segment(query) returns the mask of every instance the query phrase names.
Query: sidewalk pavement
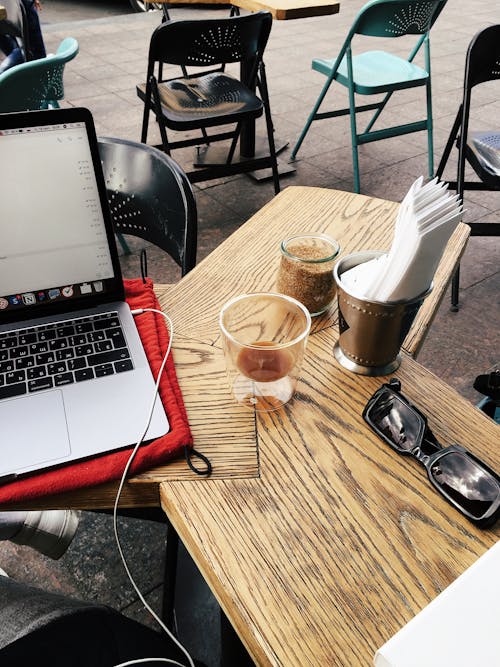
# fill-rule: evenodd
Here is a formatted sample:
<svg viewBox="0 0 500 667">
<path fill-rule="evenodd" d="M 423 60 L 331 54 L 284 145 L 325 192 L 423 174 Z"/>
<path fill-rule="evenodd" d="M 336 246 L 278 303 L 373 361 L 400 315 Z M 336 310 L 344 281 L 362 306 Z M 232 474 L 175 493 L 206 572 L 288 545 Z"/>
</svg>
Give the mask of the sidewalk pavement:
<svg viewBox="0 0 500 667">
<path fill-rule="evenodd" d="M 89 107 L 100 135 L 140 140 L 142 108 L 134 87 L 145 78 L 149 39 L 161 16 L 159 11 L 104 19 L 42 26 L 48 50 L 54 52 L 62 38 L 73 35 L 80 43 L 80 54 L 65 69 L 65 105 Z M 471 388 L 475 376 L 499 362 L 500 286 L 500 241 L 494 238 L 472 238 L 462 263 L 460 312 L 450 313 L 448 299 L 441 305 L 418 360 L 474 403 L 480 396 Z M 363 1 L 341 0 L 341 12 L 336 16 L 274 22 L 265 58 L 276 135 L 291 142 L 280 158 L 286 161 L 324 81 L 324 77 L 309 69 L 312 57 L 334 57 Z M 49 562 L 12 545 L 2 545 L 1 565 L 14 576 L 78 595 L 99 599 L 144 620 L 144 614 L 120 569 L 108 519 L 87 513 L 75 542 L 60 563 Z M 439 159 L 462 95 L 464 60 L 467 47 L 475 32 L 499 20 L 498 7 L 489 0 L 449 0 L 431 33 L 431 41 L 435 138 L 435 164 Z M 270 182 L 257 184 L 243 175 L 194 186 L 199 215 L 199 261 L 274 196 Z M 366 145 L 360 149 L 361 188 L 364 194 L 400 201 L 415 178 L 427 171 L 426 135 L 422 132 Z M 353 190 L 349 124 L 346 117 L 314 123 L 299 152 L 294 175 L 282 178 L 282 188 L 295 184 Z M 129 520 L 124 527 L 125 552 L 129 553 L 142 590 L 146 591 L 154 603 L 158 601 L 162 575 L 159 555 L 164 534 L 162 527 Z M 198 608 L 184 612 L 191 617 L 187 640 L 208 665 L 216 665 L 212 650 L 218 622 L 208 593 L 197 586 Z M 425 106 L 423 91 L 406 91 L 395 97 L 382 116 L 390 123 L 409 122 L 423 117 Z M 497 129 L 500 106 L 499 87 L 487 84 L 471 121 L 472 129 Z M 466 193 L 466 220 L 500 220 L 500 197 L 498 193 Z M 153 280 L 167 282 L 179 279 L 179 272 L 172 262 L 151 248 L 147 254 Z M 172 8 L 171 18 L 225 16 L 227 9 Z M 133 256 L 121 258 L 126 277 L 139 275 L 138 250 L 145 245 L 132 238 Z M 347 102 L 344 89 L 333 86 L 329 98 L 338 104 Z M 400 48 L 405 56 L 411 49 L 407 40 Z M 155 128 L 148 140 L 157 144 L 158 134 Z M 187 154 L 173 155 L 183 164 Z M 452 169 L 444 176 L 453 177 Z"/>
</svg>

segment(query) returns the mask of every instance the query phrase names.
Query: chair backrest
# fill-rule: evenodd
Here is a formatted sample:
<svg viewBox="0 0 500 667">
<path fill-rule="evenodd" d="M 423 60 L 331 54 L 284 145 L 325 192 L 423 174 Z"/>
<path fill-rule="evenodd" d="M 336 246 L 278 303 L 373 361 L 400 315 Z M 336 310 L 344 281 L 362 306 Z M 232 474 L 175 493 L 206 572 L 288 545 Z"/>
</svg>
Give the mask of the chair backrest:
<svg viewBox="0 0 500 667">
<path fill-rule="evenodd" d="M 468 48 L 466 59 L 465 76 L 465 88 L 469 89 L 480 83 L 496 79 L 500 79 L 500 25 L 493 25 L 484 29 L 475 35 Z"/>
<path fill-rule="evenodd" d="M 484 167 L 485 161 L 497 160 L 497 152 L 493 150 L 493 156 L 489 154 L 491 149 L 495 147 L 499 140 L 498 133 L 494 132 L 485 137 L 487 146 L 482 147 L 480 144 L 474 148 L 469 140 L 469 126 L 472 92 L 472 88 L 481 83 L 493 80 L 500 79 L 500 25 L 494 25 L 486 28 L 475 35 L 469 45 L 466 56 L 463 99 L 459 112 L 461 116 L 458 143 L 459 150 L 457 180 L 457 191 L 462 198 L 466 189 L 465 176 L 465 165 L 468 160 L 481 180 L 489 186 L 491 190 L 500 190 L 500 177 Z"/>
<path fill-rule="evenodd" d="M 113 223 L 116 232 L 140 237 L 159 247 L 170 255 L 181 268 L 183 276 L 196 265 L 197 236 L 197 210 L 192 188 L 185 174 L 173 159 L 156 148 L 140 143 L 114 138 L 101 137 L 99 141 L 99 148 Z"/>
<path fill-rule="evenodd" d="M 50 105 L 58 106 L 56 101 L 64 98 L 63 75 L 65 64 L 76 56 L 78 52 L 78 42 L 73 38 L 66 38 L 61 43 L 56 54 L 14 66 L 4 72 L 0 76 L 0 113 L 44 109 Z"/>
<path fill-rule="evenodd" d="M 370 0 L 360 11 L 353 24 L 352 33 L 378 37 L 399 37 L 405 35 L 422 35 L 428 32 L 441 12 L 447 0 Z"/>
<path fill-rule="evenodd" d="M 236 16 L 219 19 L 167 21 L 159 26 L 153 33 L 150 44 L 149 63 L 162 62 L 178 65 L 191 66 L 211 66 L 248 60 L 262 54 L 267 43 L 272 23 L 272 15 L 268 12 L 258 12 L 242 16 Z"/>
</svg>

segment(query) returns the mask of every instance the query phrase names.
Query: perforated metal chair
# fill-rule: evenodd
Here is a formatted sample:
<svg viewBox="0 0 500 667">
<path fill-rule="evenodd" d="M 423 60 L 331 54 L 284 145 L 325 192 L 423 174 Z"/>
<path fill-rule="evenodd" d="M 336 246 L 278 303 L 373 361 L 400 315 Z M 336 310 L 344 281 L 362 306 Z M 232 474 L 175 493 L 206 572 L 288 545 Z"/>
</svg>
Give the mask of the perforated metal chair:
<svg viewBox="0 0 500 667">
<path fill-rule="evenodd" d="M 39 59 L 17 65 L 0 74 L 0 113 L 42 109 L 59 107 L 59 100 L 64 98 L 63 76 L 65 65 L 77 55 L 79 48 L 77 40 L 70 37 L 62 41 L 55 54 Z"/>
<path fill-rule="evenodd" d="M 482 131 L 469 132 L 470 117 L 473 94 L 479 84 L 500 79 L 500 25 L 493 25 L 477 33 L 470 43 L 466 56 L 463 97 L 436 173 L 437 177 L 442 178 L 454 144 L 458 148 L 457 171 L 456 180 L 448 181 L 450 186 L 455 189 L 463 201 L 465 190 L 500 191 L 500 123 L 497 118 L 496 128 Z M 500 236 L 500 222 L 469 222 L 471 229 L 471 236 Z M 459 270 L 458 268 L 452 282 L 451 304 L 453 310 L 457 310 L 459 302 Z M 466 164 L 471 166 L 478 180 L 467 180 L 465 174 Z M 496 91 L 500 97 L 500 85 Z"/>
<path fill-rule="evenodd" d="M 137 236 L 152 243 L 168 253 L 181 268 L 183 276 L 195 266 L 197 246 L 197 210 L 192 188 L 185 174 L 173 159 L 156 148 L 139 143 L 116 138 L 101 137 L 99 141 L 99 148 L 114 228 L 126 253 L 122 233 Z"/>
<path fill-rule="evenodd" d="M 294 160 L 313 121 L 346 115 L 350 116 L 354 185 L 355 192 L 360 192 L 358 145 L 424 130 L 428 133 L 428 166 L 429 176 L 433 175 L 433 138 L 430 63 L 429 31 L 446 3 L 446 0 L 371 0 L 359 12 L 336 59 L 332 60 L 318 58 L 312 61 L 312 69 L 328 77 L 291 155 Z M 425 87 L 427 111 L 425 120 L 375 130 L 371 129 L 395 91 L 414 87 Z M 353 55 L 352 42 L 359 35 L 384 38 L 395 38 L 407 35 L 420 35 L 407 60 L 387 51 L 368 51 Z M 319 113 L 319 109 L 334 80 L 349 90 L 349 108 Z M 376 111 L 363 132 L 358 133 L 356 113 L 371 110 Z M 380 102 L 356 106 L 355 95 L 377 95 L 382 93 L 386 94 Z M 422 45 L 424 48 L 425 70 L 413 62 Z"/>
<path fill-rule="evenodd" d="M 137 86 L 137 94 L 145 102 L 141 140 L 146 144 L 150 114 L 154 114 L 159 125 L 162 143 L 159 147 L 169 154 L 174 149 L 231 139 L 225 163 L 202 167 L 186 173 L 192 183 L 223 176 L 266 168 L 272 168 L 275 192 L 279 192 L 280 187 L 264 64 L 262 58 L 271 28 L 272 18 L 270 12 L 257 12 L 244 16 L 234 16 L 221 19 L 166 21 L 155 30 L 151 39 L 146 83 Z M 265 114 L 270 155 L 262 157 L 241 157 L 240 161 L 233 161 L 236 147 L 244 122 L 252 121 Z M 200 137 L 171 141 L 167 138 L 167 129 L 175 131 L 203 130 Z M 231 63 L 240 63 L 242 74 L 241 80 L 227 74 L 223 67 Z M 234 124 L 236 129 L 208 135 L 206 129 Z M 163 77 L 163 65 L 176 65 L 174 78 Z M 189 67 L 205 68 L 203 72 L 187 73 Z M 183 74 L 179 78 L 177 66 L 183 67 Z M 254 92 L 255 85 L 260 93 L 260 98 Z"/>
</svg>

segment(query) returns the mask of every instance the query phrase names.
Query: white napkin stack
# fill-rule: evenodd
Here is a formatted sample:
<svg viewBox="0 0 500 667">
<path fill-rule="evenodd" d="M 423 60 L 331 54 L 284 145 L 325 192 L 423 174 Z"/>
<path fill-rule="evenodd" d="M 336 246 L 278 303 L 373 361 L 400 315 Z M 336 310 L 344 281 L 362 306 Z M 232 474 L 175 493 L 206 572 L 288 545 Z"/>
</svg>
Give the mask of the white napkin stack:
<svg viewBox="0 0 500 667">
<path fill-rule="evenodd" d="M 419 177 L 411 186 L 400 207 L 396 222 L 393 242 L 389 253 L 378 258 L 357 266 L 343 273 L 341 279 L 347 290 L 359 297 L 381 302 L 389 302 L 413 299 L 426 291 L 430 285 L 446 245 L 462 216 L 463 210 L 457 195 L 450 194 L 447 189 L 447 185 L 434 179 L 423 186 L 423 177 Z"/>
</svg>

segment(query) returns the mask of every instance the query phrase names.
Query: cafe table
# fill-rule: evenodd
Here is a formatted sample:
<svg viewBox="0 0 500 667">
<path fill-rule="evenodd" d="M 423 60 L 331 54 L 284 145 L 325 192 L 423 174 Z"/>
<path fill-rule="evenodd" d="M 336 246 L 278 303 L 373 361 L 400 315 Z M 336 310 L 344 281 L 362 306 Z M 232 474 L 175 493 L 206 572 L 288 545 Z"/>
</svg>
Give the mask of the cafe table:
<svg viewBox="0 0 500 667">
<path fill-rule="evenodd" d="M 228 0 L 194 0 L 158 0 L 158 3 L 163 5 L 164 16 L 168 18 L 168 7 L 170 4 L 181 5 L 226 5 L 231 4 L 234 7 L 249 11 L 269 11 L 275 20 L 286 20 L 309 17 L 331 15 L 339 12 L 340 3 L 333 0 L 231 0 L 230 4 Z"/>
<path fill-rule="evenodd" d="M 336 306 L 314 321 L 295 398 L 285 407 L 270 413 L 255 413 L 235 404 L 227 386 L 217 317 L 223 303 L 236 294 L 273 290 L 279 261 L 279 245 L 282 237 L 302 232 L 324 232 L 338 239 L 342 255 L 359 250 L 389 248 L 398 205 L 388 201 L 340 191 L 306 187 L 288 187 L 265 206 L 176 285 L 156 287 L 162 308 L 172 317 L 175 328 L 173 354 L 196 448 L 211 459 L 214 471 L 210 479 L 195 478 L 183 461 L 175 461 L 127 480 L 121 504 L 129 507 L 161 504 L 256 665 L 290 667 L 318 666 L 347 667 L 369 665 L 377 649 L 500 538 L 500 527 L 480 531 L 435 493 L 423 469 L 411 459 L 397 455 L 371 432 L 360 416 L 367 399 L 387 379 L 352 374 L 337 364 L 332 351 L 339 332 Z M 435 436 L 445 445 L 459 442 L 499 471 L 498 426 L 414 360 L 466 244 L 470 228 L 460 224 L 449 243 L 434 280 L 434 290 L 425 301 L 404 344 L 402 365 L 393 375 L 401 380 L 403 393 L 425 413 Z M 29 503 L 29 507 L 110 507 L 117 485 L 111 484 Z"/>
</svg>

